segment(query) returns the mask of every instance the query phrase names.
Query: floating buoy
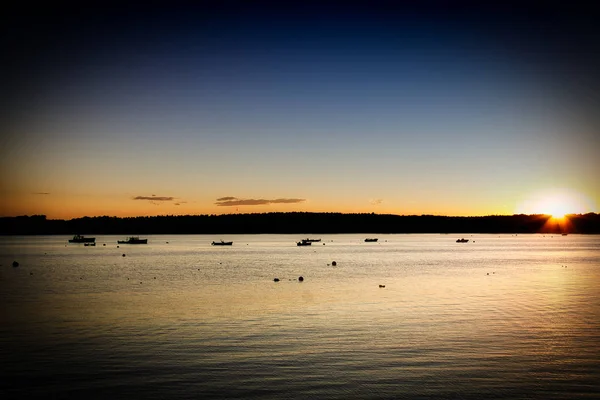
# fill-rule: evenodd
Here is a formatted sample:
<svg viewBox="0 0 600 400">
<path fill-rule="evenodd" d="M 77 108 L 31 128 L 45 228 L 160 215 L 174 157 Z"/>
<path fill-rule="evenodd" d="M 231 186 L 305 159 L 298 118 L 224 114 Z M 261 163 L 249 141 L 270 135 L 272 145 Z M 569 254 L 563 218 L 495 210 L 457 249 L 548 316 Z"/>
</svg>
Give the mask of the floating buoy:
<svg viewBox="0 0 600 400">
<path fill-rule="evenodd" d="M 12 266 L 14 267 L 18 267 L 19 265 L 20 264 L 16 261 L 13 261 Z"/>
<path fill-rule="evenodd" d="M 278 278 L 274 278 L 273 280 L 274 282 L 278 282 L 281 280 Z"/>
<path fill-rule="evenodd" d="M 104 246 L 106 246 L 105 242 L 103 245 Z"/>
<path fill-rule="evenodd" d="M 123 252 L 122 257 L 125 257 L 127 255 L 124 253 Z"/>
<path fill-rule="evenodd" d="M 303 282 L 304 279 L 301 275 L 298 279 L 298 281 Z"/>
<path fill-rule="evenodd" d="M 117 245 L 117 248 L 119 248 L 121 247 Z"/>
<path fill-rule="evenodd" d="M 336 261 L 334 261 L 330 264 L 333 266 L 336 266 L 337 265 Z"/>
<path fill-rule="evenodd" d="M 379 288 L 385 288 L 385 285 L 379 285 Z"/>
<path fill-rule="evenodd" d="M 30 272 L 29 275 L 33 275 L 33 272 Z"/>
</svg>

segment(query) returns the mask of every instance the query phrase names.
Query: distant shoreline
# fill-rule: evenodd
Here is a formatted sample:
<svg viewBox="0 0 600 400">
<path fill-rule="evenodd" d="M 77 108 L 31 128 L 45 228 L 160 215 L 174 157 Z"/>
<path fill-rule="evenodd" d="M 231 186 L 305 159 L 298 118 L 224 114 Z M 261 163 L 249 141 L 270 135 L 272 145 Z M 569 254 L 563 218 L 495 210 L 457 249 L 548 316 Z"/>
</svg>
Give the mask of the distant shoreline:
<svg viewBox="0 0 600 400">
<path fill-rule="evenodd" d="M 228 214 L 222 215 L 195 215 L 177 216 L 173 215 L 138 217 L 111 217 L 107 216 L 78 218 L 69 220 L 48 219 L 43 215 L 8 217 L 0 217 L 0 235 L 35 235 L 114 234 L 292 234 L 304 233 L 325 234 L 362 233 L 411 233 L 464 234 L 487 233 L 495 234 L 508 233 L 538 233 L 561 234 L 565 233 L 600 234 L 600 214 L 594 213 L 568 215 L 566 219 L 554 219 L 547 215 L 518 215 L 504 216 L 500 215 L 467 217 L 424 215 L 356 214 L 332 213 L 289 212 L 285 213 Z"/>
</svg>

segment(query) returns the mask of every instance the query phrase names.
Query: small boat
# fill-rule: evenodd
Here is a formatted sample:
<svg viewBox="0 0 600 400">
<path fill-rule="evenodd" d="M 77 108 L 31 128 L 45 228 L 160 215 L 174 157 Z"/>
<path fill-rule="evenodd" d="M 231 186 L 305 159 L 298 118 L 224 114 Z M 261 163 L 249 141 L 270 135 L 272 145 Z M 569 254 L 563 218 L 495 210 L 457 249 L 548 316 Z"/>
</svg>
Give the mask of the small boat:
<svg viewBox="0 0 600 400">
<path fill-rule="evenodd" d="M 306 239 L 302 239 L 302 242 L 312 242 L 310 243 L 317 242 L 321 242 L 321 239 L 312 239 L 308 238 Z"/>
<path fill-rule="evenodd" d="M 378 238 L 367 238 L 363 241 L 366 242 L 377 242 L 378 240 Z"/>
<path fill-rule="evenodd" d="M 226 242 L 222 240 L 219 242 L 212 241 L 211 245 L 216 246 L 230 246 L 234 243 L 232 241 Z"/>
<path fill-rule="evenodd" d="M 67 242 L 72 243 L 93 243 L 95 242 L 95 238 L 87 237 L 82 236 L 84 235 L 75 235 L 74 237 Z"/>
<path fill-rule="evenodd" d="M 470 240 L 462 238 L 461 239 L 457 239 L 456 242 L 459 243 L 466 243 Z"/>
<path fill-rule="evenodd" d="M 96 243 L 94 242 L 92 243 L 84 243 L 84 246 L 96 246 Z"/>
<path fill-rule="evenodd" d="M 138 237 L 132 237 L 134 236 L 130 237 L 126 240 L 122 241 L 117 241 L 118 244 L 147 244 L 148 239 L 141 239 Z"/>
<path fill-rule="evenodd" d="M 300 241 L 301 242 L 297 242 L 297 246 L 308 246 L 312 245 L 312 242 Z"/>
<path fill-rule="evenodd" d="M 566 233 L 562 233 L 562 236 L 566 236 L 569 234 Z"/>
</svg>

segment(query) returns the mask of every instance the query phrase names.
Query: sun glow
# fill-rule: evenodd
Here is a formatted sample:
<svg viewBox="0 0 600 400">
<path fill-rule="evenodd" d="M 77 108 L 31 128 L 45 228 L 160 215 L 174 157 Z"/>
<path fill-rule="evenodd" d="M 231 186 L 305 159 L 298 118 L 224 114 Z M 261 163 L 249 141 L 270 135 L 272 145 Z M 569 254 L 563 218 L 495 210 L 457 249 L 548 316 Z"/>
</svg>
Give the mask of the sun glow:
<svg viewBox="0 0 600 400">
<path fill-rule="evenodd" d="M 574 213 L 571 211 L 574 207 L 563 199 L 556 197 L 552 197 L 542 201 L 539 205 L 539 209 L 541 213 L 545 214 L 550 215 L 554 218 L 560 219 L 565 217 L 568 213 Z"/>
<path fill-rule="evenodd" d="M 581 194 L 567 189 L 556 190 L 541 192 L 531 196 L 518 207 L 517 213 L 530 214 L 543 214 L 550 215 L 554 218 L 558 219 L 562 219 L 569 214 L 581 214 L 594 211 L 594 208 L 590 200 Z"/>
</svg>

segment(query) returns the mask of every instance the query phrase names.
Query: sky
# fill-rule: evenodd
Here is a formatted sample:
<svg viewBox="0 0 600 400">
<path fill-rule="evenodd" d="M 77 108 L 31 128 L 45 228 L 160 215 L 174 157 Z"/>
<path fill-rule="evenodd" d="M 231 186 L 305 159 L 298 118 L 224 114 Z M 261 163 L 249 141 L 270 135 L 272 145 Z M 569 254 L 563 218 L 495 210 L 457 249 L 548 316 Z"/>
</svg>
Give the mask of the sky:
<svg viewBox="0 0 600 400">
<path fill-rule="evenodd" d="M 0 70 L 3 95 L 0 117 L 0 216 L 43 214 L 51 218 L 193 214 L 214 214 L 289 211 L 385 213 L 405 215 L 509 215 L 517 213 L 583 213 L 600 211 L 600 33 L 598 12 L 577 2 L 514 3 L 416 2 L 410 7 L 397 2 L 333 3 L 272 3 L 223 1 L 176 7 L 145 6 L 108 8 L 42 6 L 8 10 L 2 17 L 3 65 Z"/>
</svg>

